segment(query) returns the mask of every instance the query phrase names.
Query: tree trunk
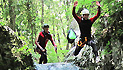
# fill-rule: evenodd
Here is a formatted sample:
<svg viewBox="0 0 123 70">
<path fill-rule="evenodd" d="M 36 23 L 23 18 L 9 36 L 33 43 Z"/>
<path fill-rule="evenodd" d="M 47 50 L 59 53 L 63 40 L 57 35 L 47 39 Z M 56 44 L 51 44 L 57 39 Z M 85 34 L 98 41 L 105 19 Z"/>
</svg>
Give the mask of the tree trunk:
<svg viewBox="0 0 123 70">
<path fill-rule="evenodd" d="M 33 25 L 31 23 L 32 34 L 31 32 L 32 38 L 32 44 L 34 47 L 33 36 Z"/>
<path fill-rule="evenodd" d="M 53 31 L 56 31 L 55 30 L 54 19 L 53 21 Z M 54 32 L 53 37 L 55 42 L 55 32 Z"/>
<path fill-rule="evenodd" d="M 69 43 L 67 43 L 66 51 L 67 50 L 69 50 Z"/>
<path fill-rule="evenodd" d="M 65 31 L 64 28 L 62 28 L 64 37 L 66 37 Z M 63 24 L 61 16 L 60 17 L 61 23 Z M 60 14 L 60 13 L 59 12 L 59 14 Z M 63 27 L 63 26 L 62 25 L 62 27 Z"/>
<path fill-rule="evenodd" d="M 27 5 L 27 13 L 28 25 L 31 25 L 32 19 L 31 21 L 32 16 L 31 18 L 30 7 L 30 1 L 28 0 Z"/>
<path fill-rule="evenodd" d="M 58 25 L 57 27 L 57 30 L 58 40 L 60 46 L 60 36 L 58 30 Z"/>
<path fill-rule="evenodd" d="M 10 25 L 9 25 L 15 32 L 15 21 L 16 15 L 14 14 L 15 12 L 15 6 L 12 6 L 13 2 L 12 0 L 8 0 L 9 4 L 9 9 L 10 21 Z"/>
<path fill-rule="evenodd" d="M 69 48 L 69 43 L 67 43 L 66 50 L 70 49 Z M 66 5 L 67 3 L 67 7 L 68 9 L 69 7 L 68 0 L 67 0 Z M 69 21 L 69 17 L 67 16 L 66 15 L 67 21 Z M 69 27 L 67 27 L 67 30 L 69 30 Z M 66 13 L 67 11 L 67 10 L 66 8 Z M 70 24 L 66 25 L 69 26 L 69 25 Z"/>
<path fill-rule="evenodd" d="M 42 0 L 42 15 L 41 24 L 43 24 L 44 20 L 44 0 Z"/>
<path fill-rule="evenodd" d="M 33 46 L 34 44 L 33 43 L 33 29 L 32 18 L 30 9 L 31 7 L 30 2 L 31 4 L 33 3 L 29 0 L 28 0 L 27 5 L 27 16 L 28 22 L 28 26 L 32 31 L 31 33 L 32 37 L 31 35 L 32 40 L 31 42 Z"/>
</svg>

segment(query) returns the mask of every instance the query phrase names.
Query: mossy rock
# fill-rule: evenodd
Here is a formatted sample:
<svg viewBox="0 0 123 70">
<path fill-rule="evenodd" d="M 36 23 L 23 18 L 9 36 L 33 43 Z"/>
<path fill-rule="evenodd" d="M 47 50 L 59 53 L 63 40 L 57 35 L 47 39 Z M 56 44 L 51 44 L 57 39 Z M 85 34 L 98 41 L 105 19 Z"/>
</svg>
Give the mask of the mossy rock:
<svg viewBox="0 0 123 70">
<path fill-rule="evenodd" d="M 30 53 L 29 55 L 18 52 L 19 53 L 18 57 L 22 58 L 21 59 L 20 62 L 17 58 L 17 55 L 16 57 L 15 55 L 12 51 L 13 48 L 18 48 L 22 47 L 23 43 L 22 42 L 17 36 L 13 30 L 7 26 L 0 26 L 0 69 L 3 70 L 8 70 L 9 69 L 14 70 L 18 70 L 22 69 L 22 70 L 27 68 L 28 67 L 33 68 L 33 63 L 32 58 Z M 25 58 L 20 57 L 22 56 Z"/>
</svg>

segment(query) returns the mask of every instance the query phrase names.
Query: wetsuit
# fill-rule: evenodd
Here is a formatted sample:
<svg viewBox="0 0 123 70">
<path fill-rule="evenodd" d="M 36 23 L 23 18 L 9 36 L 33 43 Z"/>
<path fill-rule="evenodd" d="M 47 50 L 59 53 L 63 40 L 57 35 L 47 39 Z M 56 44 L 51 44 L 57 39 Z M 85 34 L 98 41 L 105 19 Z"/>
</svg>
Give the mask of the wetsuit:
<svg viewBox="0 0 123 70">
<path fill-rule="evenodd" d="M 92 38 L 91 38 L 91 28 L 93 23 L 95 22 L 96 19 L 100 16 L 100 7 L 98 6 L 98 11 L 97 14 L 95 16 L 89 19 L 86 20 L 84 18 L 77 16 L 77 14 L 75 13 L 75 7 L 73 7 L 72 14 L 73 16 L 76 20 L 78 22 L 81 35 L 80 35 L 80 39 L 74 53 L 75 56 L 78 55 L 78 53 L 80 52 L 81 49 L 84 46 L 84 44 L 88 44 L 88 45 L 92 46 L 94 54 L 97 56 L 97 48 L 94 48 L 94 46 L 95 45 L 94 42 L 92 41 Z M 85 41 L 85 38 L 87 38 L 87 42 Z M 81 45 L 82 42 L 83 44 Z M 84 43 L 83 42 L 84 42 Z"/>
<path fill-rule="evenodd" d="M 37 41 L 42 48 L 46 50 L 46 49 L 45 48 L 48 41 L 49 39 L 52 43 L 54 47 L 55 45 L 55 44 L 50 33 L 47 33 L 43 31 L 39 33 L 38 41 Z M 47 58 L 46 51 L 45 52 L 41 52 L 43 51 L 37 46 L 37 47 L 36 50 L 40 55 L 41 53 L 41 55 L 40 59 L 39 64 L 42 64 L 42 62 L 47 63 Z M 36 46 L 37 44 L 36 42 Z"/>
</svg>

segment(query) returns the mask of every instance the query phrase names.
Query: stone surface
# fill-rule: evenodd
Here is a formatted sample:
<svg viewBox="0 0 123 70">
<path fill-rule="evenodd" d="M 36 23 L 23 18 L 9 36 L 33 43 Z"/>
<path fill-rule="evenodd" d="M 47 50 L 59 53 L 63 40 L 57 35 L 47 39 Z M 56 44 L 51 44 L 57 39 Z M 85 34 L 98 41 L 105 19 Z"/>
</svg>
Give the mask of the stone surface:
<svg viewBox="0 0 123 70">
<path fill-rule="evenodd" d="M 76 66 L 70 63 L 54 63 L 40 64 L 36 64 L 35 62 L 36 70 L 79 70 L 79 67 Z"/>
<path fill-rule="evenodd" d="M 66 56 L 64 61 L 66 62 L 75 64 L 75 65 L 80 67 L 85 70 L 90 68 L 83 68 L 89 66 L 90 64 L 92 70 L 94 67 L 94 56 L 92 50 L 92 48 L 90 46 L 86 45 L 81 49 L 81 50 L 77 56 L 74 56 L 73 53 L 74 52 L 76 47 L 74 47 L 70 50 Z M 91 66 L 92 63 L 93 66 Z"/>
<path fill-rule="evenodd" d="M 17 53 L 15 49 L 17 49 L 21 47 L 23 46 L 21 45 L 23 45 L 21 40 L 17 37 L 12 29 L 7 26 L 0 26 L 0 70 L 10 70 L 8 69 L 13 70 L 18 70 L 23 69 L 21 70 L 27 69 L 25 68 L 30 66 L 33 67 L 33 63 L 32 59 L 31 54 L 27 56 L 28 55 L 18 52 Z M 19 60 L 17 60 L 18 57 Z"/>
</svg>

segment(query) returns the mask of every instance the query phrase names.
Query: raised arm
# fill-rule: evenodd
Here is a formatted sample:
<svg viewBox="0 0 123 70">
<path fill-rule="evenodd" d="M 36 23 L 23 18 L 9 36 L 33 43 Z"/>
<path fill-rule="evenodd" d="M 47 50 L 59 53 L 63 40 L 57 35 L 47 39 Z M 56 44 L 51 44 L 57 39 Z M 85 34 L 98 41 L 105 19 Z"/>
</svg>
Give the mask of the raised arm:
<svg viewBox="0 0 123 70">
<path fill-rule="evenodd" d="M 74 1 L 74 6 L 72 12 L 73 17 L 75 18 L 78 23 L 82 22 L 81 21 L 81 17 L 77 16 L 77 14 L 75 12 L 75 8 L 78 4 L 78 1 L 76 1 L 75 3 Z"/>
<path fill-rule="evenodd" d="M 100 16 L 101 11 L 100 10 L 100 6 L 101 6 L 99 2 L 97 0 L 96 3 L 98 7 L 98 11 L 96 15 L 94 17 L 90 18 L 91 22 L 93 22 L 94 23 L 96 19 Z"/>
</svg>

